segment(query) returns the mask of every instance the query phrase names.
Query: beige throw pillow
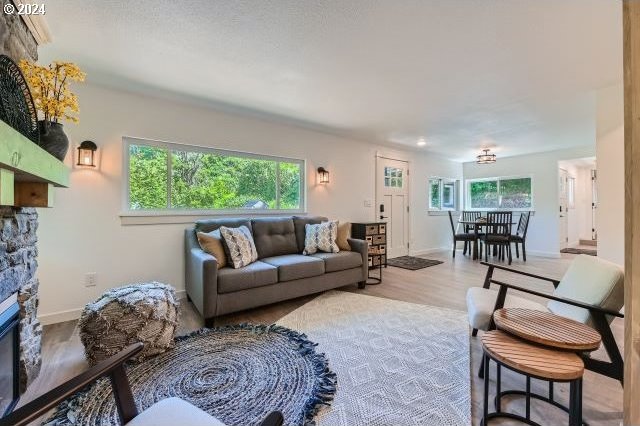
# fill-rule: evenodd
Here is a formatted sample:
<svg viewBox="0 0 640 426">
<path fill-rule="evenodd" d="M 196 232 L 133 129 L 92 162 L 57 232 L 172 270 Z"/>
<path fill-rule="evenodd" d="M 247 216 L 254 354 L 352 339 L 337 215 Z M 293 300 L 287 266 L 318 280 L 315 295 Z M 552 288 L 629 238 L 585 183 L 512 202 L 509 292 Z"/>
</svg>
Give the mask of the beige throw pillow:
<svg viewBox="0 0 640 426">
<path fill-rule="evenodd" d="M 225 267 L 227 264 L 227 260 L 226 255 L 224 250 L 222 238 L 219 230 L 216 230 L 209 233 L 198 232 L 197 237 L 199 244 L 203 251 L 212 255 L 216 258 L 218 263 L 217 265 L 218 269 Z"/>
<path fill-rule="evenodd" d="M 340 250 L 351 251 L 351 248 L 348 242 L 348 239 L 351 238 L 351 222 L 343 222 L 338 224 L 337 235 L 336 242 Z"/>
</svg>

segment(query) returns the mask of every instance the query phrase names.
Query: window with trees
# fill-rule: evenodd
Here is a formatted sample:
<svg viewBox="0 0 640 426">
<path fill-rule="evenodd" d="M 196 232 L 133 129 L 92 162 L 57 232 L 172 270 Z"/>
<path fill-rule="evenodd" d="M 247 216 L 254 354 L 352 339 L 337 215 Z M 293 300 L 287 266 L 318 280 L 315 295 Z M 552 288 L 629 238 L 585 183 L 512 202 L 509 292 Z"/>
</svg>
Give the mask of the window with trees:
<svg viewBox="0 0 640 426">
<path fill-rule="evenodd" d="M 236 152 L 207 148 L 129 138 L 125 138 L 125 164 L 127 168 L 127 211 L 149 211 L 210 210 L 217 211 L 270 210 L 299 212 L 304 210 L 304 161 L 300 160 Z"/>
<path fill-rule="evenodd" d="M 429 210 L 439 211 L 442 210 L 457 210 L 458 190 L 458 180 L 452 179 L 435 177 L 429 179 Z"/>
<path fill-rule="evenodd" d="M 494 178 L 476 179 L 467 180 L 466 201 L 466 208 L 473 210 L 496 210 L 500 209 L 515 210 L 529 210 L 533 208 L 532 189 L 532 181 L 531 177 L 498 177 Z"/>
</svg>

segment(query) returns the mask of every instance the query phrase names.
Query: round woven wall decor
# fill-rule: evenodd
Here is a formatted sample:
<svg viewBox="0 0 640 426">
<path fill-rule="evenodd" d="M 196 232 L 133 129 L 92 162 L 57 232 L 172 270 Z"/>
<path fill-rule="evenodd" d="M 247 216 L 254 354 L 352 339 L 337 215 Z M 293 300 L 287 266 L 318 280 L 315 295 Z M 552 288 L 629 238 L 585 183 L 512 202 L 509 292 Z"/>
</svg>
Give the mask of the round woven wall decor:
<svg viewBox="0 0 640 426">
<path fill-rule="evenodd" d="M 0 119 L 37 144 L 39 143 L 39 134 L 37 112 L 28 86 L 21 71 L 15 62 L 5 55 L 0 55 Z"/>
</svg>

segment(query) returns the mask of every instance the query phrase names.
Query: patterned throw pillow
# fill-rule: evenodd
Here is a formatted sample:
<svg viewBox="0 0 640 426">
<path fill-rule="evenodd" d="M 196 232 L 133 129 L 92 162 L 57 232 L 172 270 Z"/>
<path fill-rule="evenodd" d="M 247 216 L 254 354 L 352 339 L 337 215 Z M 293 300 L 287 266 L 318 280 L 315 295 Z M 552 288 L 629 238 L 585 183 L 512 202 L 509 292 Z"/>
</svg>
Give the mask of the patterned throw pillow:
<svg viewBox="0 0 640 426">
<path fill-rule="evenodd" d="M 229 257 L 234 268 L 240 268 L 248 265 L 256 261 L 258 256 L 252 235 L 248 228 L 245 226 L 241 226 L 237 228 L 230 228 L 222 226 L 220 228 L 220 233 L 224 239 L 229 251 Z"/>
<path fill-rule="evenodd" d="M 336 253 L 340 251 L 340 250 L 336 242 L 338 225 L 336 221 L 331 221 L 318 224 L 305 224 L 305 248 L 303 252 L 306 255 L 313 254 L 319 251 L 325 252 Z"/>
</svg>

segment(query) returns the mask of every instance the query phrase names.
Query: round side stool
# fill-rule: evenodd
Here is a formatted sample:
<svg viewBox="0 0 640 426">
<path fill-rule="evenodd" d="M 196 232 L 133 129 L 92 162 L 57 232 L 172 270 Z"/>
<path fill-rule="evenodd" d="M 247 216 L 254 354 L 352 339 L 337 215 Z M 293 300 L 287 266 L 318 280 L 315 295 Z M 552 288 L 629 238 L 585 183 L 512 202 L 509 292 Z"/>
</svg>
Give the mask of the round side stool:
<svg viewBox="0 0 640 426">
<path fill-rule="evenodd" d="M 564 410 L 569 414 L 569 426 L 582 426 L 582 381 L 584 370 L 583 360 L 575 353 L 546 348 L 529 343 L 499 330 L 485 332 L 482 337 L 484 372 L 484 386 L 483 417 L 480 425 L 486 426 L 489 420 L 496 418 L 507 418 L 517 420 L 529 425 L 541 426 L 531 419 L 531 398 L 546 402 Z M 503 366 L 526 377 L 526 390 L 501 390 L 501 370 Z M 502 411 L 501 398 L 507 395 L 517 395 L 525 397 L 526 411 L 524 416 L 509 412 Z M 567 408 L 553 399 L 553 384 L 568 382 L 570 387 L 570 404 Z M 490 361 L 494 361 L 497 366 L 495 411 L 489 414 L 489 389 Z M 549 395 L 545 396 L 531 392 L 531 378 L 549 382 Z"/>
</svg>

